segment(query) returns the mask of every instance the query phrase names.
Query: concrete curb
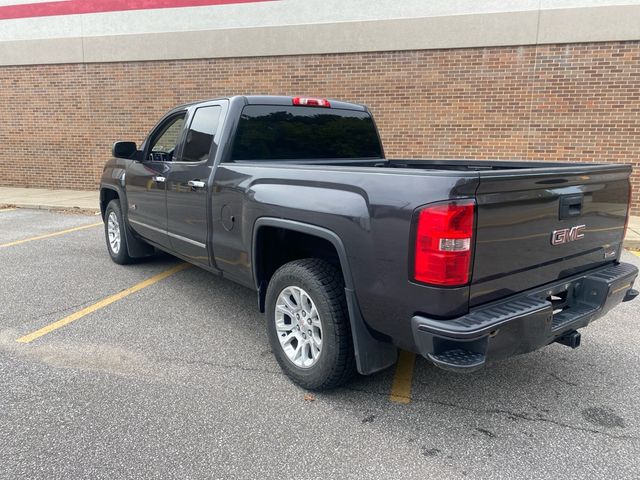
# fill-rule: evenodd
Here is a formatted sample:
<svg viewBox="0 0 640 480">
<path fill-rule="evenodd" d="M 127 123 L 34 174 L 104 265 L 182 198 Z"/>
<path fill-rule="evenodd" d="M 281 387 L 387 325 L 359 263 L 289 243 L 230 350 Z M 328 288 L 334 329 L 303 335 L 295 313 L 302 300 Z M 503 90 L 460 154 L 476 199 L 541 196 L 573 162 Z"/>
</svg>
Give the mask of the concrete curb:
<svg viewBox="0 0 640 480">
<path fill-rule="evenodd" d="M 624 248 L 635 250 L 640 250 L 640 239 L 634 238 L 630 238 L 632 239 L 625 239 L 623 243 Z"/>
<path fill-rule="evenodd" d="M 33 209 L 40 210 L 57 211 L 72 212 L 76 211 L 81 212 L 87 211 L 86 212 L 100 213 L 100 208 L 92 208 L 73 206 L 74 207 L 56 205 L 38 204 L 28 204 L 12 203 L 11 206 L 20 209 Z"/>
</svg>

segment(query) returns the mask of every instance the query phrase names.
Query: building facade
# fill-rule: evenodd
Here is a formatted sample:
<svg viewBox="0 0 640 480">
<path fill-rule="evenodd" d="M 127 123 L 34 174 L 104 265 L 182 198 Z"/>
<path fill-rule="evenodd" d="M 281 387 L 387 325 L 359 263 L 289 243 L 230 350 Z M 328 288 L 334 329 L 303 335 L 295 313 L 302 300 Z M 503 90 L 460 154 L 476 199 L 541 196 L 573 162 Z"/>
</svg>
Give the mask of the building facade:
<svg viewBox="0 0 640 480">
<path fill-rule="evenodd" d="M 114 139 L 141 140 L 163 113 L 176 104 L 213 97 L 246 93 L 320 96 L 367 104 L 375 114 L 388 158 L 464 158 L 620 162 L 634 165 L 633 213 L 640 214 L 640 31 L 640 1 L 536 0 L 507 1 L 439 0 L 68 0 L 58 1 L 0 0 L 0 151 L 0 185 L 95 189 Z"/>
</svg>

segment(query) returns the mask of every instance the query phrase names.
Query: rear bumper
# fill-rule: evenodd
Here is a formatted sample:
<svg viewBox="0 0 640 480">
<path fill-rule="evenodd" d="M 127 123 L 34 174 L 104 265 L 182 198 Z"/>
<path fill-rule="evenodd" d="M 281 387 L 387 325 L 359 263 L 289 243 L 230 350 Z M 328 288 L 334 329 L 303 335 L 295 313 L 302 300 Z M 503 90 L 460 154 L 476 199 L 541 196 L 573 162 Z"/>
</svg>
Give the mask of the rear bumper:
<svg viewBox="0 0 640 480">
<path fill-rule="evenodd" d="M 417 315 L 412 318 L 412 329 L 415 343 L 420 353 L 441 368 L 458 371 L 472 371 L 481 368 L 486 364 L 513 356 L 533 351 L 551 343 L 599 318 L 622 301 L 634 298 L 632 287 L 639 270 L 634 265 L 622 263 L 604 267 L 526 292 L 472 310 L 466 315 L 452 320 L 437 320 Z M 563 300 L 563 306 L 554 306 L 550 300 L 551 296 L 560 296 Z"/>
</svg>

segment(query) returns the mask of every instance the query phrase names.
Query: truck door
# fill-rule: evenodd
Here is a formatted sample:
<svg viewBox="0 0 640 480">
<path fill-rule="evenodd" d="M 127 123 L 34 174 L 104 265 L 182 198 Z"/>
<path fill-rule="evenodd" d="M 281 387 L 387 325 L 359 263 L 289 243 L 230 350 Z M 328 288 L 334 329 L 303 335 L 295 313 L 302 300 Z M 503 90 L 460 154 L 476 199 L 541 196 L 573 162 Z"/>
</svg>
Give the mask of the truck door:
<svg viewBox="0 0 640 480">
<path fill-rule="evenodd" d="M 186 115 L 186 111 L 174 112 L 161 121 L 149 136 L 144 149 L 142 162 L 132 162 L 126 173 L 125 179 L 128 207 L 128 220 L 131 227 L 143 237 L 162 246 L 171 247 L 167 232 L 166 180 L 173 161 L 179 149 Z"/>
<path fill-rule="evenodd" d="M 202 105 L 191 112 L 181 155 L 173 163 L 167 179 L 168 234 L 170 238 L 172 249 L 194 263 L 210 265 L 210 259 L 207 244 L 209 224 L 208 217 L 213 214 L 208 203 L 213 168 L 218 145 L 216 140 L 219 136 L 219 132 L 227 105 L 227 101 L 217 101 Z"/>
</svg>

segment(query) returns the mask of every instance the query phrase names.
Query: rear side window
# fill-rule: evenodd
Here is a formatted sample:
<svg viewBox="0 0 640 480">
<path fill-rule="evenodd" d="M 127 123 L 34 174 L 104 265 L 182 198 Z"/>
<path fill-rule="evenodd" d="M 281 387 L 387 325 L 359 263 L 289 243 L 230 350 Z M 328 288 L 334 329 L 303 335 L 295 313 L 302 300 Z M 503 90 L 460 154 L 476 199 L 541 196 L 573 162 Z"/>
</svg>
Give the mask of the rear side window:
<svg viewBox="0 0 640 480">
<path fill-rule="evenodd" d="M 217 106 L 200 107 L 196 111 L 186 136 L 183 154 L 181 160 L 187 162 L 198 162 L 206 160 L 208 157 L 214 137 L 218 127 L 221 107 Z"/>
<path fill-rule="evenodd" d="M 294 106 L 252 105 L 244 107 L 239 122 L 232 152 L 231 160 L 284 160 L 382 158 L 380 142 L 373 121 L 369 113 L 360 111 Z"/>
</svg>

